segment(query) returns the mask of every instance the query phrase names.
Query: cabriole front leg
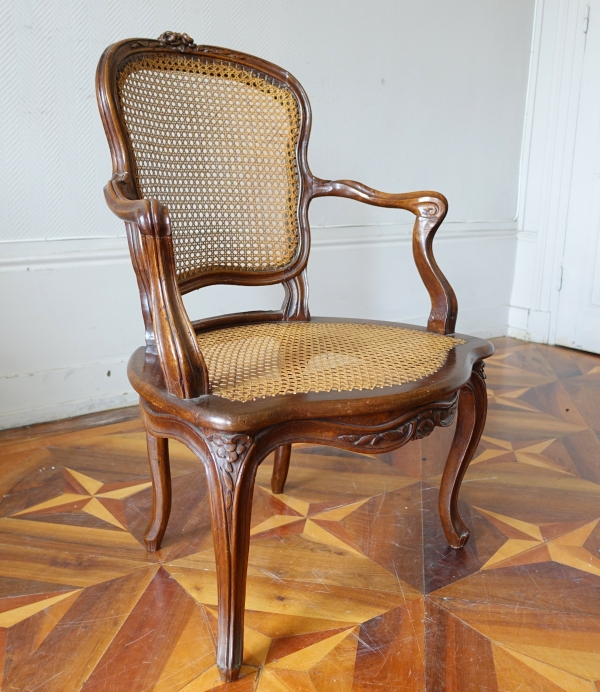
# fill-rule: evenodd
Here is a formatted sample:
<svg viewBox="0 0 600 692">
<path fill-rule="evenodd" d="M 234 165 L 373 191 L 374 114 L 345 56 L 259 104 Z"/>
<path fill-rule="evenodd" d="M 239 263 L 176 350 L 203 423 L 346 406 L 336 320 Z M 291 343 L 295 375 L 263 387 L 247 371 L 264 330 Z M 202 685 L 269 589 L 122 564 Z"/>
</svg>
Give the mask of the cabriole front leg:
<svg viewBox="0 0 600 692">
<path fill-rule="evenodd" d="M 452 444 L 442 477 L 439 499 L 439 510 L 443 529 L 450 546 L 456 549 L 463 547 L 470 533 L 458 513 L 458 495 L 463 478 L 478 446 L 485 423 L 487 412 L 487 395 L 483 361 L 478 361 L 474 366 L 470 380 L 461 388 L 459 397 L 457 426 Z"/>
<path fill-rule="evenodd" d="M 212 527 L 216 561 L 218 600 L 218 631 L 217 664 L 224 681 L 231 682 L 237 679 L 242 662 L 244 617 L 246 582 L 250 536 L 250 524 L 254 484 L 257 466 L 255 452 L 251 438 L 245 435 L 213 434 L 208 437 L 208 444 L 211 455 L 207 468 L 211 509 Z"/>
<path fill-rule="evenodd" d="M 171 508 L 171 483 L 170 468 L 167 438 L 157 437 L 147 432 L 147 446 L 152 482 L 153 493 L 152 514 L 144 538 L 146 549 L 150 552 L 154 552 L 160 549 L 161 542 L 166 530 Z"/>
</svg>

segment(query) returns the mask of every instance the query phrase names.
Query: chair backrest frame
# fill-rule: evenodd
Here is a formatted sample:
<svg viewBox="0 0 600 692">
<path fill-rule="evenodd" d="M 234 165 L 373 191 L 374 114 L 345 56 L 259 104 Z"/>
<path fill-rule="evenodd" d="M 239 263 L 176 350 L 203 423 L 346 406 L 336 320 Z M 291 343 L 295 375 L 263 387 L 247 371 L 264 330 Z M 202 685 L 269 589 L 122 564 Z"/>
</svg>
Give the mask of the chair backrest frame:
<svg viewBox="0 0 600 692">
<path fill-rule="evenodd" d="M 134 153 L 126 125 L 118 88 L 118 75 L 124 65 L 145 55 L 182 55 L 189 59 L 198 59 L 252 72 L 290 91 L 297 103 L 299 114 L 299 128 L 296 150 L 298 181 L 297 222 L 297 247 L 293 258 L 284 268 L 246 271 L 238 269 L 209 271 L 191 277 L 178 280 L 179 291 L 184 294 L 204 286 L 215 284 L 262 285 L 286 283 L 286 293 L 306 293 L 306 278 L 304 273 L 310 250 L 310 229 L 308 219 L 308 208 L 311 197 L 311 183 L 313 179 L 307 163 L 307 149 L 311 126 L 311 111 L 308 98 L 301 85 L 289 72 L 269 62 L 247 54 L 213 46 L 197 45 L 185 35 L 166 32 L 158 40 L 140 39 L 128 39 L 109 46 L 101 57 L 97 72 L 97 93 L 101 114 L 111 153 L 114 180 L 119 180 L 124 195 L 131 200 L 142 198 L 136 184 Z"/>
</svg>

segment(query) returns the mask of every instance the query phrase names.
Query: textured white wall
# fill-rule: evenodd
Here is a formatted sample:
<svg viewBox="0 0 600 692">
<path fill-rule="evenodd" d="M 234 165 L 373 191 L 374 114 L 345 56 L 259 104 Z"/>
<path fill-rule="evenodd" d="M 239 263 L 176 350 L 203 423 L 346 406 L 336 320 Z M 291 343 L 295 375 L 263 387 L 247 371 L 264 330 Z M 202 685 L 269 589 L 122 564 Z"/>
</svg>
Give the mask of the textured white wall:
<svg viewBox="0 0 600 692">
<path fill-rule="evenodd" d="M 109 157 L 94 98 L 94 69 L 102 50 L 110 43 L 125 37 L 155 37 L 167 29 L 186 31 L 198 42 L 222 45 L 256 54 L 286 67 L 304 84 L 313 105 L 314 123 L 310 153 L 314 172 L 320 176 L 352 177 L 387 190 L 440 189 L 451 200 L 449 220 L 505 220 L 515 218 L 518 169 L 530 41 L 533 0 L 426 0 L 377 0 L 368 4 L 360 0 L 189 0 L 86 0 L 3 0 L 2 26 L 6 36 L 16 37 L 1 50 L 0 87 L 2 114 L 0 179 L 5 198 L 0 208 L 0 236 L 3 240 L 121 235 L 121 224 L 110 215 L 99 192 L 109 176 Z M 388 211 L 339 203 L 315 215 L 314 223 L 366 223 L 396 218 Z"/>
<path fill-rule="evenodd" d="M 17 38 L 0 54 L 0 292 L 0 321 L 6 333 L 0 345 L 0 428 L 123 404 L 133 400 L 122 367 L 127 356 L 143 339 L 133 274 L 128 264 L 122 225 L 106 209 L 101 190 L 110 174 L 109 154 L 95 104 L 93 71 L 101 52 L 111 42 L 131 36 L 154 37 L 168 29 L 188 32 L 196 40 L 254 53 L 286 67 L 304 84 L 313 105 L 313 132 L 309 153 L 312 169 L 318 176 L 353 178 L 387 191 L 438 189 L 451 200 L 448 221 L 439 234 L 439 261 L 456 285 L 461 312 L 460 328 L 484 335 L 505 331 L 514 260 L 518 174 L 534 0 L 377 0 L 369 4 L 356 0 L 241 0 L 131 1 L 3 0 L 0 9 L 4 34 Z M 312 312 L 424 321 L 427 313 L 427 298 L 411 265 L 406 216 L 352 202 L 317 200 L 311 210 L 315 247 L 309 268 Z M 257 290 L 216 287 L 188 299 L 193 316 L 279 304 L 282 291 L 278 286 Z"/>
</svg>

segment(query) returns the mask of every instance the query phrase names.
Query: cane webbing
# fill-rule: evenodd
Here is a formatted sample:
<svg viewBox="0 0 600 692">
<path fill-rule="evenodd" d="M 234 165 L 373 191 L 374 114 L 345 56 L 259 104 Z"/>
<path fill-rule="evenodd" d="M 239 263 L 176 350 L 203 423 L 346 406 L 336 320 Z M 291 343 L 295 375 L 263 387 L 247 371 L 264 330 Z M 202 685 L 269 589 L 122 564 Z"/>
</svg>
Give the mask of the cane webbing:
<svg viewBox="0 0 600 692">
<path fill-rule="evenodd" d="M 134 156 L 136 181 L 141 195 L 167 204 L 170 212 L 177 274 L 180 279 L 219 270 L 260 271 L 280 269 L 290 264 L 298 246 L 297 212 L 299 188 L 296 154 L 300 117 L 297 102 L 291 91 L 273 80 L 242 68 L 183 55 L 157 54 L 142 56 L 126 64 L 118 76 L 118 93 Z"/>
<path fill-rule="evenodd" d="M 380 388 L 419 380 L 440 370 L 453 346 L 466 342 L 455 338 L 407 328 L 370 324 L 305 322 L 287 323 L 283 322 L 238 326 L 201 333 L 197 339 L 207 366 L 212 394 L 231 400 L 248 401 L 269 396 L 314 392 L 344 391 Z"/>
</svg>

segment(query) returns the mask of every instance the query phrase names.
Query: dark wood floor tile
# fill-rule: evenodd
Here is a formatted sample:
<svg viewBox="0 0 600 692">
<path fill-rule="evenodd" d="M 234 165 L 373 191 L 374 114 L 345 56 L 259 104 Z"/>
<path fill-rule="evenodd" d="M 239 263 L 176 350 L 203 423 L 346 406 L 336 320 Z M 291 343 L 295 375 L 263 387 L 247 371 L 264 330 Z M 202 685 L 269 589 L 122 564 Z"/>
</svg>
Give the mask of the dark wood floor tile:
<svg viewBox="0 0 600 692">
<path fill-rule="evenodd" d="M 301 650 L 318 642 L 320 642 L 348 629 L 347 627 L 329 630 L 325 630 L 276 639 L 271 642 L 265 662 L 267 664 Z"/>
<path fill-rule="evenodd" d="M 588 437 L 592 432 L 588 430 L 576 433 L 554 440 L 546 441 L 541 452 L 534 451 L 534 457 L 537 453 L 541 455 L 542 459 L 537 456 L 537 461 L 546 461 L 567 473 L 595 482 L 600 479 L 599 473 L 594 474 L 592 471 L 600 471 L 600 465 L 596 469 L 594 464 L 581 464 L 582 458 L 576 450 L 577 444 L 576 439 Z M 525 451 L 525 461 L 532 463 L 536 463 L 535 459 L 529 460 L 529 451 Z M 598 451 L 600 454 L 600 443 L 598 443 Z M 572 442 L 575 437 L 575 444 Z M 590 437 L 594 438 L 593 433 Z"/>
<path fill-rule="evenodd" d="M 327 692 L 333 688 L 345 692 L 351 692 L 352 687 L 358 641 L 356 635 L 356 627 L 347 634 L 343 632 L 330 638 L 343 637 L 331 650 L 319 660 L 315 661 L 308 673 L 311 682 L 317 692 Z M 289 657 L 280 660 L 279 665 L 285 661 L 285 666 L 289 665 Z M 296 656 L 304 656 L 304 654 L 295 653 Z M 310 651 L 310 646 L 303 651 Z M 319 647 L 319 643 L 313 646 Z"/>
<path fill-rule="evenodd" d="M 427 479 L 437 476 L 443 472 L 444 467 L 452 442 L 456 426 L 454 424 L 447 428 L 435 428 L 431 435 L 426 437 L 420 441 L 420 448 L 422 471 L 422 478 Z"/>
<path fill-rule="evenodd" d="M 4 602 L 13 598 L 30 597 L 42 597 L 49 592 L 63 592 L 72 590 L 73 586 L 66 584 L 58 584 L 50 582 L 0 576 L 0 599 Z"/>
<path fill-rule="evenodd" d="M 306 584 L 321 584 L 325 587 L 335 586 L 391 592 L 395 594 L 405 592 L 407 585 L 398 574 L 376 563 L 360 553 L 345 549 L 339 545 L 327 543 L 328 536 L 316 534 L 309 530 L 309 536 L 296 534 L 265 538 L 258 538 L 252 541 L 249 573 L 260 577 L 266 575 L 285 582 L 300 582 L 304 589 Z M 278 568 L 273 571 L 272 566 L 279 556 Z M 287 552 L 288 558 L 284 558 L 283 549 Z M 339 578 L 344 575 L 343 581 Z"/>
<path fill-rule="evenodd" d="M 324 448 L 320 447 L 313 449 L 311 454 L 307 454 L 304 448 L 294 453 L 293 462 L 290 468 L 297 467 L 319 471 L 325 468 L 332 473 L 357 473 L 361 475 L 371 474 L 395 476 L 402 475 L 399 471 L 380 459 L 377 455 L 372 455 L 348 453 L 347 455 L 323 454 Z M 263 463 L 260 470 L 267 467 Z"/>
<path fill-rule="evenodd" d="M 137 418 L 131 421 L 121 423 L 117 423 L 100 429 L 94 428 L 54 435 L 47 437 L 35 437 L 31 439 L 26 438 L 11 444 L 4 445 L 2 449 L 2 457 L 8 453 L 10 454 L 28 452 L 34 452 L 42 446 L 65 447 L 75 447 L 78 445 L 85 445 L 88 440 L 98 437 L 99 434 L 107 437 L 115 434 L 128 433 L 135 431 L 143 434 L 141 420 Z"/>
<path fill-rule="evenodd" d="M 245 626 L 249 629 L 264 635 L 274 642 L 278 640 L 285 640 L 298 636 L 311 635 L 317 633 L 329 632 L 328 636 L 319 637 L 318 641 L 334 635 L 330 634 L 352 629 L 354 625 L 340 620 L 324 618 L 317 613 L 316 617 L 293 615 L 282 617 L 280 613 L 253 610 L 246 613 Z M 214 622 L 216 635 L 216 613 Z"/>
<path fill-rule="evenodd" d="M 519 339 L 512 337 L 504 336 L 506 337 L 498 337 L 493 339 L 494 348 L 496 353 L 501 353 L 508 349 L 513 350 L 517 348 L 530 347 L 529 343 Z"/>
<path fill-rule="evenodd" d="M 528 404 L 536 410 L 551 416 L 566 423 L 570 423 L 581 429 L 585 428 L 587 423 L 578 410 L 565 385 L 560 380 L 536 387 L 529 388 L 519 397 L 518 401 Z"/>
<path fill-rule="evenodd" d="M 425 638 L 426 676 L 426 690 L 443 692 L 498 692 L 492 647 L 490 640 L 485 637 L 431 599 L 426 599 L 425 608 L 425 618 L 428 625 Z"/>
<path fill-rule="evenodd" d="M 600 517 L 597 523 L 583 543 L 582 547 L 590 553 L 590 555 L 600 557 Z"/>
<path fill-rule="evenodd" d="M 38 578 L 50 583 L 72 586 L 88 586 L 133 573 L 154 562 L 139 552 L 141 560 L 127 559 L 105 541 L 101 550 L 95 550 L 89 546 L 81 546 L 76 553 L 73 549 L 73 543 L 53 542 L 44 547 L 33 547 L 32 542 L 28 544 L 14 536 L 15 544 L 0 543 L 0 577 L 8 577 L 14 579 L 32 581 Z M 100 530 L 86 529 L 78 529 L 86 534 L 89 540 L 93 540 L 97 535 L 89 536 L 90 532 Z M 107 554 L 98 555 L 99 551 Z"/>
<path fill-rule="evenodd" d="M 478 571 L 506 541 L 506 536 L 494 526 L 479 512 L 465 503 L 459 502 L 460 513 L 471 533 L 471 538 L 463 549 L 458 551 L 449 547 L 443 532 L 437 511 L 438 487 L 426 485 L 423 489 L 423 515 L 424 593 L 430 593 L 448 584 L 460 580 Z"/>
<path fill-rule="evenodd" d="M 562 445 L 569 456 L 580 477 L 600 485 L 600 436 L 589 429 L 566 436 L 561 439 Z"/>
<path fill-rule="evenodd" d="M 103 450 L 81 446 L 74 447 L 47 447 L 51 454 L 51 465 L 60 468 L 69 468 L 84 474 L 97 474 L 99 480 L 106 484 L 119 481 L 142 482 L 149 480 L 149 473 L 144 463 L 144 457 L 139 455 L 120 452 L 115 452 L 108 454 Z"/>
<path fill-rule="evenodd" d="M 584 479 L 547 469 L 532 467 L 525 464 L 513 463 L 499 463 L 488 466 L 478 464 L 471 467 L 466 477 L 461 494 L 464 503 L 534 523 L 557 523 L 592 519 L 597 517 L 600 507 L 600 486 Z"/>
<path fill-rule="evenodd" d="M 599 435 L 600 433 L 600 372 L 595 376 L 587 375 L 570 379 L 565 381 L 564 385 L 574 403 L 582 417 L 590 428 Z"/>
<path fill-rule="evenodd" d="M 68 523 L 55 523 L 34 521 L 26 517 L 5 517 L 0 519 L 0 544 L 16 548 L 57 554 L 68 553 L 113 559 L 121 558 L 126 561 L 133 561 L 143 564 L 155 562 L 160 558 L 152 554 L 147 554 L 143 547 L 128 531 L 86 527 Z"/>
<path fill-rule="evenodd" d="M 172 560 L 197 551 L 211 533 L 210 516 L 207 511 L 207 491 L 205 474 L 203 468 L 197 471 L 182 474 L 172 479 L 173 496 L 178 499 L 173 503 L 171 515 L 161 550 L 157 554 L 159 561 Z M 151 488 L 134 495 L 123 501 L 124 510 L 126 515 L 128 529 L 142 546 L 143 538 L 151 513 L 152 493 Z"/>
<path fill-rule="evenodd" d="M 546 346 L 538 346 L 543 353 L 545 358 L 549 360 L 549 353 L 550 357 L 568 359 L 575 363 L 580 370 L 582 374 L 588 374 L 596 371 L 600 360 L 599 355 L 579 350 L 560 347 Z"/>
<path fill-rule="evenodd" d="M 19 479 L 3 497 L 0 501 L 0 517 L 10 516 L 41 503 L 54 499 L 64 493 L 66 484 L 63 469 L 53 469 L 50 464 L 45 468 L 37 468 L 30 473 Z M 44 456 L 46 462 L 49 458 L 49 454 Z M 75 494 L 72 488 L 70 494 Z"/>
<path fill-rule="evenodd" d="M 382 455 L 382 458 L 393 467 L 403 474 L 414 478 L 420 480 L 423 476 L 421 468 L 421 445 L 417 443 L 404 446 L 397 450 L 386 455 Z M 433 435 L 440 429 L 435 428 Z"/>
<path fill-rule="evenodd" d="M 267 490 L 260 486 L 256 486 L 253 499 L 252 516 L 252 526 L 254 527 L 259 525 L 271 517 L 276 516 L 285 516 L 301 518 L 303 514 L 284 502 Z"/>
<path fill-rule="evenodd" d="M 497 602 L 515 609 L 544 609 L 557 612 L 578 614 L 584 616 L 600 617 L 600 577 L 554 562 L 544 562 L 523 565 L 515 567 L 478 572 L 461 581 L 452 583 L 430 594 L 437 599 L 460 599 L 474 603 L 493 603 Z"/>
<path fill-rule="evenodd" d="M 18 676 L 18 672 L 35 653 L 49 635 L 59 624 L 83 592 L 79 589 L 61 595 L 61 598 L 50 596 L 45 603 L 38 602 L 35 608 L 28 608 L 29 612 L 15 611 L 6 615 L 13 615 L 13 624 L 6 628 L 4 667 L 4 678 L 6 685 L 1 689 L 11 689 L 10 684 L 11 679 Z M 43 610 L 38 609 L 46 604 Z"/>
<path fill-rule="evenodd" d="M 486 372 L 488 387 L 493 391 L 498 387 L 507 388 L 514 387 L 524 388 L 541 385 L 558 380 L 553 370 L 548 366 L 541 368 L 532 367 L 531 359 L 520 357 L 518 353 L 506 353 L 506 354 L 494 356 L 486 361 Z"/>
<path fill-rule="evenodd" d="M 423 599 L 418 599 L 400 608 L 393 609 L 378 617 L 363 624 L 358 633 L 358 645 L 354 675 L 354 692 L 366 692 L 370 690 L 394 690 L 405 692 L 421 692 L 425 691 L 424 680 L 424 610 Z"/>
<path fill-rule="evenodd" d="M 335 457 L 339 459 L 343 458 L 356 459 L 372 458 L 371 456 L 347 450 L 343 450 L 329 446 L 317 445 L 306 443 L 308 444 L 302 444 L 294 445 L 295 454 L 307 455 L 328 456 Z M 266 459 L 272 463 L 272 456 L 270 456 Z"/>
<path fill-rule="evenodd" d="M 221 684 L 217 683 L 218 675 L 215 678 L 214 686 L 198 688 L 198 692 L 202 689 L 211 690 L 211 692 L 253 692 L 256 688 L 258 673 L 258 671 L 254 670 L 252 671 L 242 671 L 245 673 L 238 680 L 233 683 Z M 194 692 L 193 682 L 188 689 L 185 689 L 180 692 Z"/>
<path fill-rule="evenodd" d="M 505 351 L 503 355 L 497 354 L 491 360 L 494 364 L 503 363 L 512 368 L 517 368 L 549 378 L 555 379 L 556 375 L 537 344 L 528 344 L 523 348 L 516 348 Z"/>
<path fill-rule="evenodd" d="M 505 409 L 492 404 L 489 411 L 485 431 L 485 435 L 509 441 L 516 441 L 538 439 L 547 439 L 560 437 L 587 429 L 587 424 L 568 421 L 540 412 Z"/>
<path fill-rule="evenodd" d="M 28 521 L 65 525 L 69 525 L 84 528 L 101 529 L 109 531 L 120 531 L 124 530 L 115 524 L 77 510 L 80 506 L 87 503 L 87 501 L 79 501 L 50 512 L 43 512 L 28 514 L 27 517 Z M 109 510 L 108 515 L 114 516 Z M 115 517 L 115 522 L 119 520 Z M 63 513 L 62 509 L 66 510 Z"/>
<path fill-rule="evenodd" d="M 499 648 L 549 680 L 564 684 L 564 689 L 590 689 L 591 684 L 600 674 L 600 622 L 597 617 L 531 608 L 516 609 L 508 605 L 492 603 L 479 604 L 468 601 L 449 599 L 441 601 L 431 598 L 442 608 L 492 642 L 495 648 Z M 580 680 L 587 680 L 587 685 Z"/>
<path fill-rule="evenodd" d="M 576 352 L 571 349 L 557 347 L 553 347 L 545 345 L 538 345 L 537 347 L 550 367 L 553 369 L 559 379 L 564 380 L 584 374 L 578 363 L 578 359 L 574 356 Z"/>
<path fill-rule="evenodd" d="M 68 589 L 57 590 L 55 586 L 50 588 L 46 591 L 41 593 L 19 596 L 13 596 L 6 598 L 0 599 L 0 614 L 15 610 L 21 611 L 26 606 L 43 604 L 48 599 L 53 599 L 59 596 L 63 596 L 67 592 L 72 592 Z"/>
</svg>

